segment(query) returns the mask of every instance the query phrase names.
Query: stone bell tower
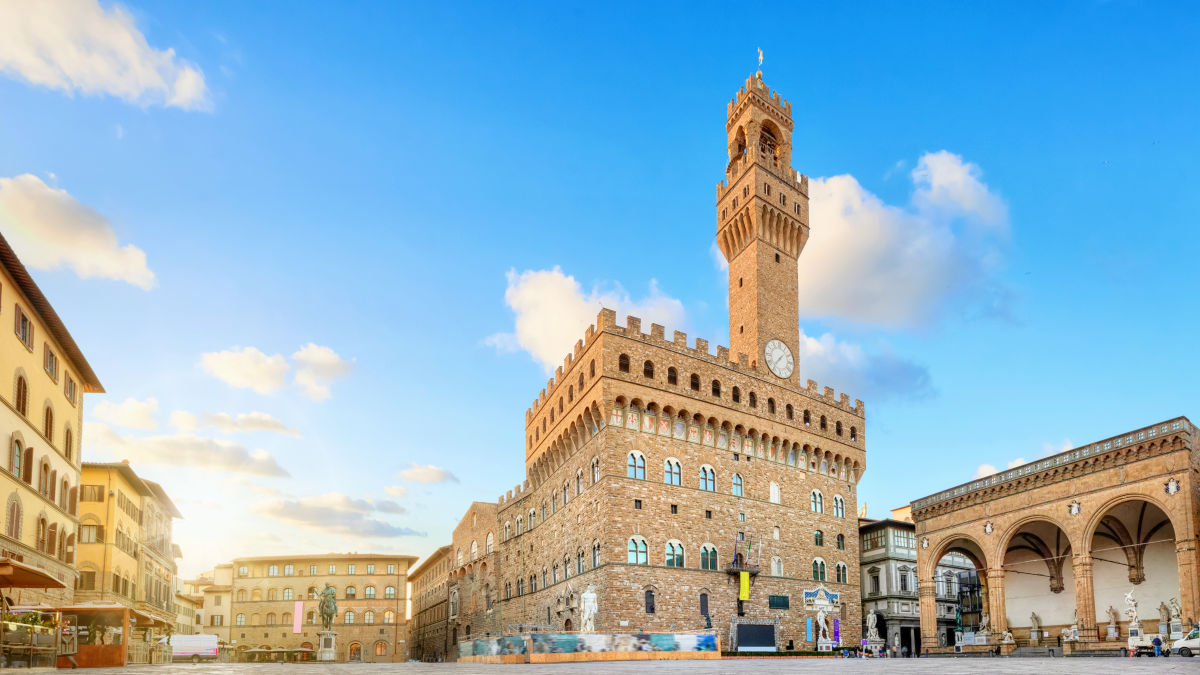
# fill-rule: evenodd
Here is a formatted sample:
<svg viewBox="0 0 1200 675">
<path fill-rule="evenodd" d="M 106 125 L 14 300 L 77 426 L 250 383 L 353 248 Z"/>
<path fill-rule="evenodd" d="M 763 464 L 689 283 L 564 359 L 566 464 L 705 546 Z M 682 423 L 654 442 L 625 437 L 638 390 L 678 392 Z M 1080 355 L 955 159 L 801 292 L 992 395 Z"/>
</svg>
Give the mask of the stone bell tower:
<svg viewBox="0 0 1200 675">
<path fill-rule="evenodd" d="M 717 185 L 717 243 L 729 265 L 729 345 L 732 354 L 746 353 L 752 362 L 763 362 L 777 378 L 800 381 L 793 365 L 798 346 L 798 259 L 809 235 L 808 178 L 798 174 L 791 166 L 793 120 L 791 104 L 764 84 L 759 70 L 727 105 L 728 162 L 725 180 Z"/>
</svg>

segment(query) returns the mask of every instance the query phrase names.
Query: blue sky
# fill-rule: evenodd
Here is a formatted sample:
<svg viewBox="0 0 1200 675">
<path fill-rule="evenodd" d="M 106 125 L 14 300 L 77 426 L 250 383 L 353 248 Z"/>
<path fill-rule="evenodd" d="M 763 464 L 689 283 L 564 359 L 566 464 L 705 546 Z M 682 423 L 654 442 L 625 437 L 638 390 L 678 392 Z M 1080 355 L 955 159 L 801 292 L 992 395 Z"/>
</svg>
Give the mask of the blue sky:
<svg viewBox="0 0 1200 675">
<path fill-rule="evenodd" d="M 493 499 L 523 479 L 523 413 L 601 301 L 726 344 L 725 277 L 714 252 L 714 184 L 723 178 L 725 106 L 765 52 L 764 79 L 794 103 L 794 166 L 814 181 L 812 235 L 804 256 L 801 373 L 867 402 L 868 468 L 858 490 L 873 516 L 996 467 L 1197 410 L 1194 301 L 1200 166 L 1199 13 L 1189 5 L 1160 3 L 764 5 L 736 12 L 721 4 L 466 5 L 77 2 L 5 5 L 0 19 L 0 224 L 76 337 L 109 392 L 88 402 L 84 458 L 124 458 L 179 497 L 185 574 L 237 555 L 294 550 L 373 550 L 426 554 L 441 545 L 471 499 Z"/>
</svg>

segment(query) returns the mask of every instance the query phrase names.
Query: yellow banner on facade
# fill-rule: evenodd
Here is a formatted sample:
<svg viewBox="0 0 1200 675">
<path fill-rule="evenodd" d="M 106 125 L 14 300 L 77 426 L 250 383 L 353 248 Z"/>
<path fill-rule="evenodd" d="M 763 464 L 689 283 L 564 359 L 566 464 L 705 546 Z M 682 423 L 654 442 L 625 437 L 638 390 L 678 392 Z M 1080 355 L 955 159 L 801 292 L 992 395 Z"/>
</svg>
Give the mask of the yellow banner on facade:
<svg viewBox="0 0 1200 675">
<path fill-rule="evenodd" d="M 739 572 L 739 592 L 738 599 L 744 601 L 749 600 L 749 574 L 745 571 Z"/>
</svg>

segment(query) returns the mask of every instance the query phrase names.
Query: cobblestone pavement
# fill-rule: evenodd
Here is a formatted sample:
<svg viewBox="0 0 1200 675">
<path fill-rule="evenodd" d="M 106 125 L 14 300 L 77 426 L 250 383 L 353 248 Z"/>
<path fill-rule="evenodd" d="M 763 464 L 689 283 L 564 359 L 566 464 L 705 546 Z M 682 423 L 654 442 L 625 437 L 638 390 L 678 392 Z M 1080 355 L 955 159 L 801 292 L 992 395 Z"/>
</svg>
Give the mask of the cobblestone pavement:
<svg viewBox="0 0 1200 675">
<path fill-rule="evenodd" d="M 541 674 L 558 673 L 576 673 L 580 675 L 599 673 L 646 675 L 646 671 L 656 671 L 665 675 L 679 673 L 714 674 L 752 673 L 756 675 L 803 672 L 822 673 L 921 673 L 973 674 L 981 672 L 1045 675 L 1064 673 L 1200 673 L 1200 657 L 1188 659 L 1173 657 L 1129 659 L 1105 658 L 1008 658 L 915 659 L 725 659 L 716 661 L 615 662 L 539 665 L 426 664 L 410 663 L 382 664 L 213 664 L 129 667 L 125 669 L 99 669 L 87 671 L 94 674 L 109 673 L 179 675 L 296 675 L 323 673 L 339 675 L 370 675 L 388 673 L 403 675 L 510 675 L 516 671 Z"/>
</svg>

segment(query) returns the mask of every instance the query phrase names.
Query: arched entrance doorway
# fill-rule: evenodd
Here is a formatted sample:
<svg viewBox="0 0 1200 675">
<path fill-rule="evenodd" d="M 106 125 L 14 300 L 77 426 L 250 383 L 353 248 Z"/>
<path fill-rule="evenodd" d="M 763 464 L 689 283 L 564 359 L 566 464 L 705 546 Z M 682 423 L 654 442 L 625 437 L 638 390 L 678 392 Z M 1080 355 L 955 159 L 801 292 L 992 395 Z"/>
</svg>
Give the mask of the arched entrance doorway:
<svg viewBox="0 0 1200 675">
<path fill-rule="evenodd" d="M 1169 616 L 1171 604 L 1180 602 L 1180 579 L 1174 527 L 1169 517 L 1158 505 L 1144 499 L 1131 499 L 1105 508 L 1093 522 L 1090 544 L 1092 585 L 1096 623 L 1102 633 L 1107 637 L 1110 619 L 1117 618 L 1118 639 L 1128 636 L 1125 594 L 1131 590 L 1138 605 L 1138 615 L 1145 632 L 1159 632 L 1160 608 L 1166 608 Z M 1191 626 L 1192 617 L 1182 617 L 1185 626 Z"/>
<path fill-rule="evenodd" d="M 1003 605 L 1005 616 L 993 619 L 994 631 L 1004 630 L 1004 621 L 1012 621 L 1007 627 L 1017 640 L 1028 640 L 1039 645 L 1047 640 L 1056 641 L 1063 628 L 1078 625 L 1081 631 L 1088 631 L 1087 625 L 1080 625 L 1076 615 L 1076 585 L 1073 567 L 1073 546 L 1067 533 L 1057 523 L 1041 519 L 1033 519 L 1020 524 L 1011 531 L 1003 555 Z"/>
<path fill-rule="evenodd" d="M 349 647 L 349 653 L 348 660 L 352 662 L 357 662 L 362 660 L 362 647 L 360 643 L 351 643 Z"/>
<path fill-rule="evenodd" d="M 952 648 L 957 642 L 959 632 L 967 639 L 981 627 L 988 608 L 988 569 L 983 548 L 971 537 L 958 535 L 940 544 L 934 555 L 929 557 L 920 571 L 921 642 L 916 645 L 919 654 L 927 647 Z"/>
<path fill-rule="evenodd" d="M 572 620 L 569 618 L 565 620 L 564 627 L 565 631 L 569 632 L 573 630 Z"/>
</svg>

